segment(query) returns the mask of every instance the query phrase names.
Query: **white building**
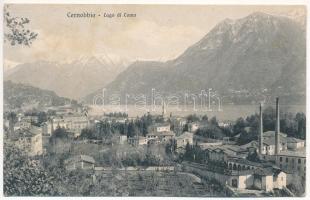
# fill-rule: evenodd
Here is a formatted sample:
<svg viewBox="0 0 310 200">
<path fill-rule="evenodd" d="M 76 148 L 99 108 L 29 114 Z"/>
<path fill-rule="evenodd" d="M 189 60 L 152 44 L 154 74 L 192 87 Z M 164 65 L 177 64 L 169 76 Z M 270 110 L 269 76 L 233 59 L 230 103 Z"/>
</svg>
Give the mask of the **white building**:
<svg viewBox="0 0 310 200">
<path fill-rule="evenodd" d="M 171 131 L 163 131 L 159 132 L 152 132 L 147 134 L 146 137 L 148 141 L 149 144 L 151 140 L 158 141 L 159 143 L 163 143 L 168 142 L 172 139 L 174 139 L 175 135 L 175 133 Z"/>
<path fill-rule="evenodd" d="M 57 117 L 56 117 L 47 122 L 43 125 L 43 134 L 46 135 L 51 135 L 54 130 L 58 128 L 63 128 L 71 132 L 73 132 L 75 137 L 78 137 L 81 133 L 82 129 L 86 128 L 88 127 L 90 123 L 87 117 L 86 116 L 76 115 L 67 115 L 69 116 Z"/>
<path fill-rule="evenodd" d="M 166 123 L 160 124 L 162 123 L 160 123 L 152 125 L 149 129 L 149 132 L 166 132 L 170 131 L 170 124 Z"/>
<path fill-rule="evenodd" d="M 305 147 L 305 141 L 303 140 L 292 137 L 288 137 L 286 138 L 287 140 L 287 149 L 296 150 L 300 149 Z"/>
</svg>

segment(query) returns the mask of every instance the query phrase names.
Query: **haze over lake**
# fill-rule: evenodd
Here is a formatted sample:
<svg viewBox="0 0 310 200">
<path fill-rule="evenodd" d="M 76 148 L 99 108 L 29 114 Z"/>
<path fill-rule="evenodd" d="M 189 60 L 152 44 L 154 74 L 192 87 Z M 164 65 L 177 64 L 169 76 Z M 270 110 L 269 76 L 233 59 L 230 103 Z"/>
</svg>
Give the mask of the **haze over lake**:
<svg viewBox="0 0 310 200">
<path fill-rule="evenodd" d="M 202 115 L 206 114 L 210 117 L 216 116 L 220 120 L 235 120 L 240 117 L 246 117 L 255 113 L 258 113 L 259 109 L 258 105 L 225 105 L 221 106 L 221 110 L 220 111 L 218 105 L 211 106 L 211 111 L 208 110 L 208 106 L 201 109 L 200 105 L 196 105 L 196 110 L 194 110 L 193 106 L 185 106 L 183 105 L 177 106 L 166 106 L 165 111 L 166 109 L 166 115 L 170 115 L 171 112 L 175 116 L 183 117 L 192 114 Z M 107 105 L 103 106 L 97 105 L 89 105 L 90 108 L 89 115 L 93 116 L 98 115 L 102 115 L 103 113 L 120 112 L 127 112 L 129 117 L 134 117 L 141 116 L 149 112 L 152 114 L 162 114 L 162 106 L 156 105 L 155 109 L 150 105 L 144 106 L 146 107 L 131 105 L 120 105 L 122 106 L 114 105 Z M 295 114 L 298 112 L 304 112 L 305 114 L 306 109 L 305 105 L 281 105 L 280 108 L 281 111 L 291 112 L 291 113 Z M 264 106 L 264 107 L 274 106 L 269 104 Z"/>
</svg>

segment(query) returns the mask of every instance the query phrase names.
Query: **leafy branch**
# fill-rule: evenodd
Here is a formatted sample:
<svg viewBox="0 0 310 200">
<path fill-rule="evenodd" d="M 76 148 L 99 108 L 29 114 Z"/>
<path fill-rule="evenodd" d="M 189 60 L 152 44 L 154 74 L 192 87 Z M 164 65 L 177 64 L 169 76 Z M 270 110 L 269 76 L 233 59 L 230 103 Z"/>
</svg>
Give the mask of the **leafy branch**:
<svg viewBox="0 0 310 200">
<path fill-rule="evenodd" d="M 7 29 L 7 30 L 4 34 L 4 41 L 8 41 L 13 46 L 17 44 L 20 45 L 30 46 L 35 39 L 37 38 L 38 34 L 26 28 L 26 26 L 31 21 L 27 18 L 14 17 L 10 15 L 7 6 L 4 11 L 4 23 Z"/>
</svg>

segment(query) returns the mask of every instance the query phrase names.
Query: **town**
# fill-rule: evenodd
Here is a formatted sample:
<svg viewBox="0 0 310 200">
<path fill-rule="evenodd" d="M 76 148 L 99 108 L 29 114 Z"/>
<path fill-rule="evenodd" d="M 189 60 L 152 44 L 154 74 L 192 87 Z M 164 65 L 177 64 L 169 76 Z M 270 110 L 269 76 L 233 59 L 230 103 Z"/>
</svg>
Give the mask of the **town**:
<svg viewBox="0 0 310 200">
<path fill-rule="evenodd" d="M 89 115 L 87 106 L 80 104 L 70 104 L 61 106 L 45 107 L 40 110 L 33 109 L 8 111 L 4 113 L 4 191 L 5 195 L 22 195 L 85 196 L 236 196 L 244 197 L 255 196 L 303 196 L 305 192 L 306 163 L 305 138 L 305 114 L 301 113 L 294 114 L 282 111 L 279 97 L 273 106 L 265 107 L 261 104 L 257 106 L 259 112 L 247 117 L 229 121 L 219 120 L 215 117 L 209 118 L 206 114 L 201 116 L 192 114 L 185 117 L 177 116 L 167 112 L 162 103 L 162 113 L 157 116 L 146 112 L 143 116 L 129 117 L 127 113 L 118 112 L 106 113 L 99 115 Z"/>
</svg>

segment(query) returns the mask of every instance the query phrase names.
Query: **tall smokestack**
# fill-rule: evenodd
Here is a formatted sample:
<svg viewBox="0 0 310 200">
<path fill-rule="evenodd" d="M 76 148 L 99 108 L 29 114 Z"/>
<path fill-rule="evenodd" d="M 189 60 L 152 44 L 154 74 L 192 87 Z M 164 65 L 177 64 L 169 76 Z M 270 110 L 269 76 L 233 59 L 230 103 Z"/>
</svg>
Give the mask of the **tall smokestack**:
<svg viewBox="0 0 310 200">
<path fill-rule="evenodd" d="M 276 125 L 275 129 L 276 127 L 275 134 L 275 155 L 277 155 L 280 151 L 280 137 L 279 139 L 280 135 L 279 136 L 280 132 L 280 123 L 279 108 L 279 99 L 277 96 L 276 101 Z"/>
<path fill-rule="evenodd" d="M 263 118 L 262 114 L 263 116 L 262 111 L 262 103 L 260 103 L 259 110 L 259 115 L 260 119 L 259 120 L 259 154 L 262 154 L 263 150 Z"/>
</svg>

